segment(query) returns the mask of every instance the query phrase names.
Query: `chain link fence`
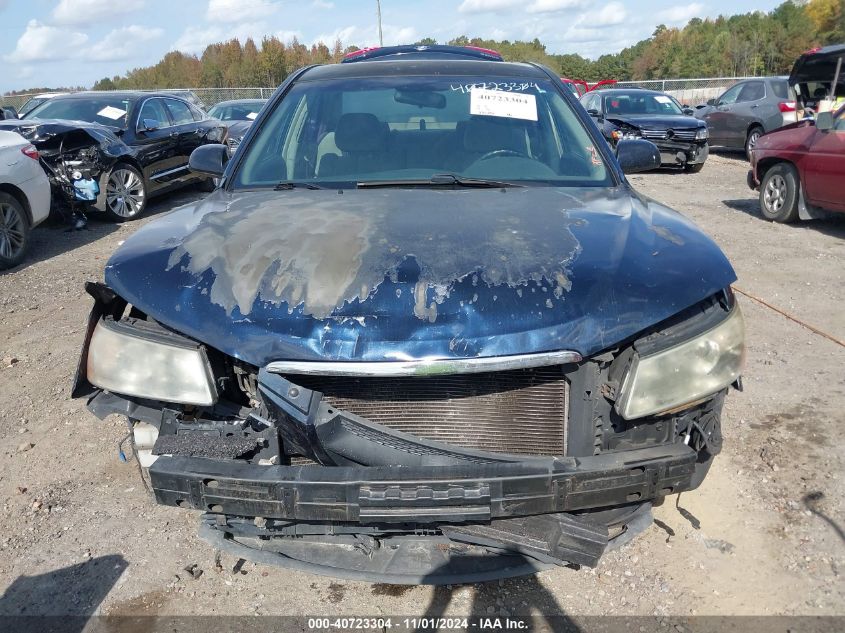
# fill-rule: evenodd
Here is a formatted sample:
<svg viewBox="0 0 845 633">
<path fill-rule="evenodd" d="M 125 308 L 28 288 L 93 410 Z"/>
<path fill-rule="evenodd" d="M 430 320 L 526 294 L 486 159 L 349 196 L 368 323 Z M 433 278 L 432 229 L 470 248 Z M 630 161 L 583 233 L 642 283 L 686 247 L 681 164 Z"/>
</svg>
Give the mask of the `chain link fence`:
<svg viewBox="0 0 845 633">
<path fill-rule="evenodd" d="M 703 103 L 718 96 L 733 84 L 749 77 L 723 77 L 721 78 L 665 79 L 634 81 L 617 82 L 616 87 L 639 87 L 667 92 L 676 98 L 683 104 L 692 106 Z M 203 88 L 183 89 L 192 91 L 206 107 L 210 107 L 222 101 L 237 99 L 269 98 L 276 89 L 269 87 L 242 87 L 240 88 Z M 0 106 L 9 106 L 19 109 L 26 101 L 37 93 L 0 96 Z M 162 89 L 162 91 L 179 92 L 175 89 Z"/>
<path fill-rule="evenodd" d="M 664 92 L 676 98 L 681 104 L 692 106 L 705 103 L 709 99 L 718 97 L 731 86 L 740 81 L 752 77 L 722 77 L 720 78 L 665 79 L 618 82 L 615 86 L 620 88 L 631 87 L 637 87 Z"/>
</svg>

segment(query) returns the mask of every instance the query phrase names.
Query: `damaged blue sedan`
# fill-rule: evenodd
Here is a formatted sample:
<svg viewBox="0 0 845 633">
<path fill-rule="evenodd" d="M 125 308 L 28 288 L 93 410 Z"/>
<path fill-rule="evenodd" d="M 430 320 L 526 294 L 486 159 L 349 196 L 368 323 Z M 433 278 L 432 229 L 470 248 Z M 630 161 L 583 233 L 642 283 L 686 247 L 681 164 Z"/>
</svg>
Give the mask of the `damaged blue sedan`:
<svg viewBox="0 0 845 633">
<path fill-rule="evenodd" d="M 650 524 L 653 503 L 699 486 L 722 446 L 721 411 L 729 387 L 739 387 L 744 355 L 743 319 L 730 287 L 736 275 L 720 248 L 685 217 L 635 192 L 623 174 L 658 167 L 660 155 L 648 140 L 620 140 L 615 156 L 589 117 L 555 74 L 540 65 L 502 62 L 488 52 L 422 46 L 297 71 L 276 91 L 231 158 L 223 145 L 204 145 L 191 155 L 192 170 L 220 180 L 213 194 L 147 224 L 123 243 L 106 266 L 104 283 L 88 283 L 94 302 L 74 389 L 98 418 L 117 413 L 127 417 L 133 449 L 158 503 L 201 511 L 200 534 L 215 546 L 247 559 L 341 577 L 393 583 L 457 584 L 520 575 L 560 565 L 595 565 L 605 550 L 631 538 Z"/>
</svg>

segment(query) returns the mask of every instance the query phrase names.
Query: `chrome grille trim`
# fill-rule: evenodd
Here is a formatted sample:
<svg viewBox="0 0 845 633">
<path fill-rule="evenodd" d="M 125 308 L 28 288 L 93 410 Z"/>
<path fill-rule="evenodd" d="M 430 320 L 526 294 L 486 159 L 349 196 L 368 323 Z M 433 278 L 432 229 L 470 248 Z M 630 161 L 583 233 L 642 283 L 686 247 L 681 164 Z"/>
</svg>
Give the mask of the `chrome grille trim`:
<svg viewBox="0 0 845 633">
<path fill-rule="evenodd" d="M 641 134 L 643 138 L 653 140 L 667 140 L 690 141 L 695 140 L 697 129 L 672 129 L 673 134 L 671 138 L 667 137 L 668 130 L 641 129 Z"/>
<path fill-rule="evenodd" d="M 346 361 L 274 361 L 265 366 L 268 372 L 280 374 L 362 377 L 391 377 L 445 375 L 490 372 L 568 364 L 580 362 L 582 358 L 578 352 L 567 350 L 531 354 L 460 359 L 440 358 L 433 358 L 372 362 Z"/>
</svg>

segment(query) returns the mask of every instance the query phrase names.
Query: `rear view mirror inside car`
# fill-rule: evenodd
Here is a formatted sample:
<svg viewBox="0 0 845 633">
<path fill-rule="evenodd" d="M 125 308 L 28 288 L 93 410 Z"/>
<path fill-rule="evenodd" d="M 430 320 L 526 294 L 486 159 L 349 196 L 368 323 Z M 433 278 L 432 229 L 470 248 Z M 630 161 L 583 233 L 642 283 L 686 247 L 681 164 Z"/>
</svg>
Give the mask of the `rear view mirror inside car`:
<svg viewBox="0 0 845 633">
<path fill-rule="evenodd" d="M 444 95 L 435 91 L 423 90 L 396 89 L 394 96 L 394 100 L 398 103 L 400 103 L 422 107 L 441 109 L 445 108 L 446 104 L 446 99 Z"/>
</svg>

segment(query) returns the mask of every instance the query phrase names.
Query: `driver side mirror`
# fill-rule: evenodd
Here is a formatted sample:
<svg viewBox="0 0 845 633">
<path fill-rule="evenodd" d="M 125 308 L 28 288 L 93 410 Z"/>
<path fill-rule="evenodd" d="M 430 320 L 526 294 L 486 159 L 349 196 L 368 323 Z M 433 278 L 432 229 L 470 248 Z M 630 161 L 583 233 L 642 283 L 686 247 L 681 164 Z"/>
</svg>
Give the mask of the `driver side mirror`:
<svg viewBox="0 0 845 633">
<path fill-rule="evenodd" d="M 141 123 L 141 131 L 146 132 L 154 131 L 158 129 L 159 125 L 158 121 L 154 119 L 143 119 Z"/>
<path fill-rule="evenodd" d="M 825 132 L 830 130 L 834 128 L 834 123 L 833 116 L 831 112 L 828 111 L 826 112 L 817 113 L 815 127 L 820 131 Z"/>
<path fill-rule="evenodd" d="M 623 139 L 618 142 L 616 147 L 617 159 L 623 172 L 627 174 L 631 174 L 658 169 L 661 165 L 660 153 L 656 145 L 649 141 L 641 139 Z"/>
<path fill-rule="evenodd" d="M 590 116 L 598 119 L 602 121 L 603 117 L 600 111 L 594 108 L 591 108 L 587 110 L 587 111 Z"/>
<path fill-rule="evenodd" d="M 206 144 L 194 149 L 189 158 L 189 168 L 192 172 L 218 178 L 223 175 L 228 158 L 228 151 L 226 146 L 222 144 Z"/>
<path fill-rule="evenodd" d="M 682 109 L 683 114 L 690 116 L 694 115 L 695 111 L 691 108 L 688 106 L 684 106 Z"/>
<path fill-rule="evenodd" d="M 713 98 L 709 99 L 708 99 L 706 103 L 709 106 L 713 106 L 717 105 L 717 100 Z"/>
</svg>

